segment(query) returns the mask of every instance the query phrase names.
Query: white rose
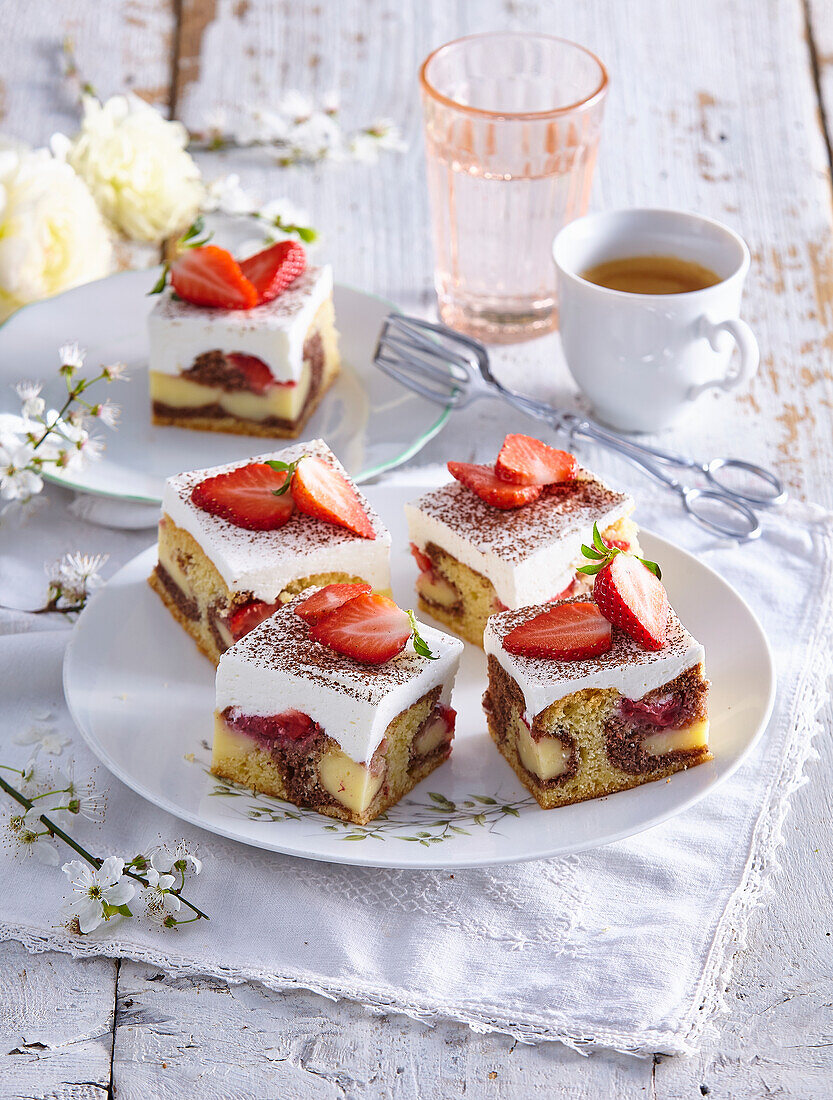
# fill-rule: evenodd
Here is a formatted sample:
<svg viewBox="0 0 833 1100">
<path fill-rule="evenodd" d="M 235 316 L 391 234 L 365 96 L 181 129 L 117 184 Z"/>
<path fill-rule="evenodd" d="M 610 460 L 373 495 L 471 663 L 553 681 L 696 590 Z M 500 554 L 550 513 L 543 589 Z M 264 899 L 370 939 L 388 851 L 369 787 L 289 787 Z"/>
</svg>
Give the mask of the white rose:
<svg viewBox="0 0 833 1100">
<path fill-rule="evenodd" d="M 112 245 L 109 231 L 86 185 L 68 165 L 52 157 L 47 150 L 32 150 L 0 140 L 0 319 L 21 305 L 107 275 L 112 265 Z"/>
<path fill-rule="evenodd" d="M 118 95 L 102 104 L 93 97 L 85 97 L 81 130 L 66 150 L 67 159 L 88 185 L 102 212 L 123 235 L 135 241 L 159 242 L 179 234 L 190 225 L 198 214 L 204 195 L 199 169 L 187 151 L 188 133 L 182 124 L 165 120 L 157 111 L 138 97 Z"/>
</svg>

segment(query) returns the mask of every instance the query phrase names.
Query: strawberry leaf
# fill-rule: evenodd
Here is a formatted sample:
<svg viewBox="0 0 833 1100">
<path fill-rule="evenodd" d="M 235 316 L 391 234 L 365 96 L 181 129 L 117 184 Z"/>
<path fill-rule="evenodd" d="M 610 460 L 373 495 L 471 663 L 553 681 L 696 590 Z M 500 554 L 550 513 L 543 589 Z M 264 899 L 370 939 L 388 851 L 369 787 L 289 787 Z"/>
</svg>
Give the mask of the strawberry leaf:
<svg viewBox="0 0 833 1100">
<path fill-rule="evenodd" d="M 660 567 L 657 563 L 643 558 L 637 558 L 648 570 L 656 576 L 658 580 L 662 580 L 662 575 Z"/>
<path fill-rule="evenodd" d="M 286 472 L 288 475 L 283 485 L 278 489 L 272 491 L 273 495 L 277 496 L 281 496 L 287 493 L 291 487 L 292 478 L 300 462 L 306 456 L 302 456 L 291 463 L 287 463 L 279 460 L 267 460 L 266 464 L 277 472 Z"/>
<path fill-rule="evenodd" d="M 166 262 L 163 265 L 161 274 L 151 290 L 148 292 L 148 296 L 159 294 L 165 289 L 170 271 L 170 264 Z"/>
<path fill-rule="evenodd" d="M 595 575 L 608 565 L 606 560 L 602 560 L 578 568 L 577 572 L 588 575 Z"/>
<path fill-rule="evenodd" d="M 408 610 L 407 613 L 412 629 L 414 650 L 419 655 L 432 660 L 438 659 L 439 655 L 433 654 L 428 645 L 420 635 L 413 610 Z"/>
<path fill-rule="evenodd" d="M 590 547 L 585 544 L 582 544 L 581 549 L 584 556 L 590 559 L 597 560 L 603 560 L 606 555 L 602 554 L 594 548 Z"/>
<path fill-rule="evenodd" d="M 594 522 L 593 529 L 593 542 L 596 549 L 600 552 L 602 556 L 607 557 L 610 553 L 610 549 L 604 541 L 598 528 L 598 524 Z"/>
</svg>

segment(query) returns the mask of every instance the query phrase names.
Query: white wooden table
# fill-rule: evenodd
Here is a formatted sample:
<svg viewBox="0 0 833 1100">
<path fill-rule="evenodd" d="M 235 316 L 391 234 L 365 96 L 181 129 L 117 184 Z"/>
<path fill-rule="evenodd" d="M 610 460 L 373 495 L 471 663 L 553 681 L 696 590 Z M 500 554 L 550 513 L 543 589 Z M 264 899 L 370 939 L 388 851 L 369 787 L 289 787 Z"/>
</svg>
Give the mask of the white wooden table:
<svg viewBox="0 0 833 1100">
<path fill-rule="evenodd" d="M 731 448 L 777 467 L 795 493 L 833 507 L 833 271 L 830 167 L 833 130 L 833 6 L 826 0 L 603 0 L 585 4 L 551 0 L 111 0 L 6 0 L 0 45 L 0 115 L 4 131 L 36 143 L 75 125 L 74 104 L 61 78 L 60 41 L 71 35 L 81 67 L 103 96 L 130 87 L 199 129 L 209 108 L 234 102 L 265 103 L 280 90 L 341 91 L 347 116 L 358 124 L 386 114 L 403 125 L 411 149 L 373 169 L 280 170 L 249 151 L 203 158 L 209 176 L 233 169 L 264 196 L 291 196 L 313 212 L 340 280 L 387 295 L 406 306 L 425 307 L 431 300 L 431 267 L 416 88 L 417 64 L 432 46 L 470 31 L 506 28 L 541 29 L 583 42 L 608 62 L 612 80 L 594 202 L 600 206 L 654 204 L 694 209 L 728 221 L 749 240 L 754 258 L 745 311 L 762 344 L 763 366 L 750 392 L 718 401 L 677 435 L 676 443 L 707 456 Z M 636 1059 L 605 1052 L 585 1059 L 555 1044 L 529 1048 L 450 1024 L 432 1030 L 396 1016 L 381 1018 L 310 995 L 168 977 L 145 965 L 107 960 L 75 961 L 58 954 L 29 955 L 17 944 L 0 944 L 0 1097 L 256 1097 L 260 1098 L 421 1097 L 794 1097 L 801 1100 L 833 1097 L 833 830 L 833 743 L 825 738 L 786 822 L 781 871 L 766 907 L 758 910 L 728 983 L 728 1013 L 697 1057 Z M 494 410 L 462 423 L 454 439 L 468 438 L 473 456 L 491 450 L 498 432 Z M 572 391 L 563 372 L 553 367 L 552 393 L 571 400 Z M 542 350 L 527 344 L 510 354 L 516 371 Z M 447 446 L 440 436 L 421 457 L 440 461 Z"/>
</svg>

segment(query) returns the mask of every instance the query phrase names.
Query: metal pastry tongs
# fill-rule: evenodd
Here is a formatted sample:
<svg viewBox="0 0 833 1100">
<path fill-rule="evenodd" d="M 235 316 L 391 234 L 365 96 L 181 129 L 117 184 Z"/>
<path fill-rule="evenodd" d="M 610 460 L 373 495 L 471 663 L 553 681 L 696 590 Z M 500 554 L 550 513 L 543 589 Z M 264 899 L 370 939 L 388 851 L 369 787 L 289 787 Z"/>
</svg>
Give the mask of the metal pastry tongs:
<svg viewBox="0 0 833 1100">
<path fill-rule="evenodd" d="M 776 474 L 758 465 L 733 458 L 717 458 L 705 463 L 628 439 L 579 414 L 557 408 L 507 388 L 493 376 L 485 347 L 480 342 L 439 324 L 398 314 L 389 314 L 384 324 L 375 353 L 375 363 L 380 369 L 426 399 L 448 408 L 461 408 L 480 398 L 501 398 L 522 411 L 545 422 L 566 435 L 571 444 L 575 439 L 595 442 L 619 454 L 678 495 L 690 517 L 711 532 L 728 539 L 746 541 L 758 538 L 762 529 L 755 508 L 770 508 L 782 504 L 788 496 Z M 674 473 L 687 470 L 702 474 L 708 485 L 701 489 L 681 482 Z M 744 477 L 743 488 L 734 488 L 721 479 L 735 475 Z"/>
</svg>

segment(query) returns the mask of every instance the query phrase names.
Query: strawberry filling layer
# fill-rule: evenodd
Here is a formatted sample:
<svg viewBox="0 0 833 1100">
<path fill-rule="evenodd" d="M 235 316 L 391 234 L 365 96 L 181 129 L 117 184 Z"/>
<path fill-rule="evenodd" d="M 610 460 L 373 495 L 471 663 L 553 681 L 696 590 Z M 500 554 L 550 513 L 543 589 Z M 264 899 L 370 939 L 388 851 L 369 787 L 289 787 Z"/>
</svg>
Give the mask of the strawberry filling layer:
<svg viewBox="0 0 833 1100">
<path fill-rule="evenodd" d="M 281 743 L 298 747 L 300 743 L 310 741 L 323 732 L 320 728 L 308 715 L 293 708 L 277 715 L 263 716 L 241 713 L 238 708 L 230 708 L 224 716 L 228 726 L 236 732 L 273 744 Z"/>
<path fill-rule="evenodd" d="M 229 392 L 247 391 L 258 395 L 262 395 L 275 388 L 289 389 L 297 386 L 297 380 L 280 381 L 275 378 L 267 364 L 257 357 L 237 352 L 224 352 L 217 350 L 201 354 L 188 369 L 182 372 L 184 378 L 202 385 L 217 387 Z"/>
</svg>

